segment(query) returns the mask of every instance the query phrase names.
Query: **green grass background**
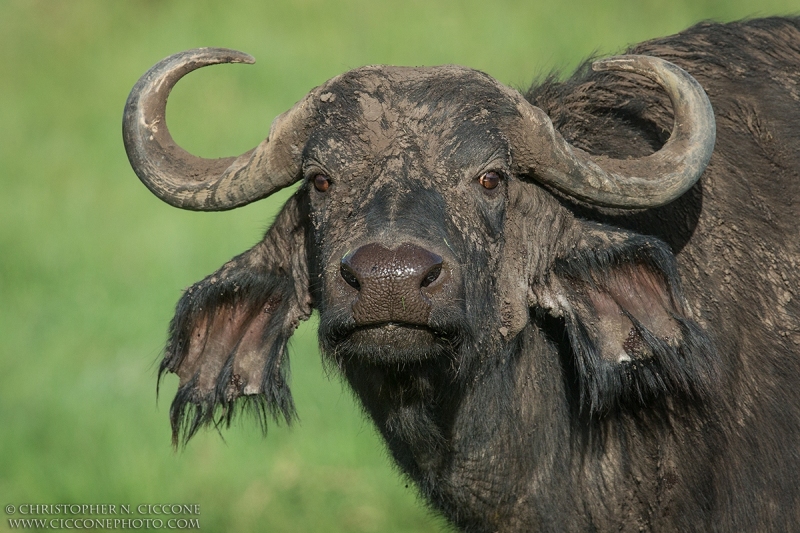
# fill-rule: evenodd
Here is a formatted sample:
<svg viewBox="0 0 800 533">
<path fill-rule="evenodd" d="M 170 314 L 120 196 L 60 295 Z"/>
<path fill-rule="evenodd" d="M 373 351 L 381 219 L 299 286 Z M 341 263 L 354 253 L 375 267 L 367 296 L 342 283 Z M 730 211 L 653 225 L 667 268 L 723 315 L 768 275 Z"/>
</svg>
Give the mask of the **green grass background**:
<svg viewBox="0 0 800 533">
<path fill-rule="evenodd" d="M 255 55 L 257 65 L 208 68 L 190 75 L 173 91 L 168 114 L 175 139 L 192 152 L 209 157 L 240 154 L 264 138 L 272 118 L 292 105 L 312 87 L 345 70 L 370 63 L 417 65 L 456 63 L 483 70 L 518 89 L 555 67 L 567 72 L 587 55 L 612 53 L 641 40 L 673 33 L 703 19 L 732 20 L 751 15 L 800 13 L 800 0 L 436 1 L 386 2 L 375 0 L 218 1 L 0 0 L 0 504 L 47 503 L 199 503 L 203 531 L 352 532 L 447 531 L 446 523 L 429 512 L 392 465 L 374 431 L 336 376 L 326 376 L 319 361 L 313 320 L 298 331 L 292 343 L 292 383 L 301 422 L 290 428 L 272 426 L 265 440 L 251 420 L 241 420 L 221 436 L 205 430 L 178 454 L 171 450 L 167 413 L 177 379 L 166 378 L 158 403 L 155 394 L 155 374 L 172 309 L 182 289 L 257 242 L 287 193 L 232 212 L 212 214 L 183 212 L 158 201 L 139 182 L 129 167 L 121 142 L 120 120 L 127 93 L 140 75 L 165 55 L 197 46 L 226 46 Z M 0 532 L 10 526 L 1 513 Z"/>
</svg>

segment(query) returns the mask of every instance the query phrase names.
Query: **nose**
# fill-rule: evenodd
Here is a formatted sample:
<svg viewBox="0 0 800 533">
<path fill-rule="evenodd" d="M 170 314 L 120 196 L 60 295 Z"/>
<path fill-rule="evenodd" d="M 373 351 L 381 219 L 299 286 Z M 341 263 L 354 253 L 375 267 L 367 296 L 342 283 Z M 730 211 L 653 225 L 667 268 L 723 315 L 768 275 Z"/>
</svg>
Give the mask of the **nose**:
<svg viewBox="0 0 800 533">
<path fill-rule="evenodd" d="M 357 292 L 353 305 L 355 322 L 360 325 L 391 322 L 426 324 L 431 309 L 430 296 L 446 282 L 447 275 L 441 256 L 414 244 L 404 243 L 394 249 L 389 249 L 377 243 L 370 243 L 345 256 L 341 261 L 340 271 L 343 281 Z"/>
</svg>

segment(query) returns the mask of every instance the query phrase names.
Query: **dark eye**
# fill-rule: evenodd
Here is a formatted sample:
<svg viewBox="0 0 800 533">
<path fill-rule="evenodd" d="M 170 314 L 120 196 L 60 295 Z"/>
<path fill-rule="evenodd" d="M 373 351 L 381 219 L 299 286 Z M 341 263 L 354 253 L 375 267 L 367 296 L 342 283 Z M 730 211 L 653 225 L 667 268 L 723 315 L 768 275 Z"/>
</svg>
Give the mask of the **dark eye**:
<svg viewBox="0 0 800 533">
<path fill-rule="evenodd" d="M 330 186 L 330 180 L 327 175 L 321 174 L 316 174 L 313 179 L 314 186 L 318 191 L 322 192 L 326 192 Z"/>
<path fill-rule="evenodd" d="M 487 190 L 491 190 L 495 188 L 499 185 L 501 178 L 500 174 L 496 171 L 488 171 L 480 176 L 479 180 L 480 185 Z"/>
</svg>

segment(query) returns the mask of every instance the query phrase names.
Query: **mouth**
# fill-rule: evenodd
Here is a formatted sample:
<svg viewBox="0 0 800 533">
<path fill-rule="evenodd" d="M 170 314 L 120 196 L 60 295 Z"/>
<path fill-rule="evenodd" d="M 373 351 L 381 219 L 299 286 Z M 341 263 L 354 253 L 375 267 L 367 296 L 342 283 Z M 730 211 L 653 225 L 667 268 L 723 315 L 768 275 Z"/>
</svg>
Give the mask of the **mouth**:
<svg viewBox="0 0 800 533">
<path fill-rule="evenodd" d="M 386 363 L 390 364 L 420 361 L 454 352 L 454 336 L 425 325 L 391 322 L 386 322 L 356 327 L 340 334 L 332 343 L 336 347 L 334 351 L 338 357 L 352 357 L 376 363 Z"/>
<path fill-rule="evenodd" d="M 400 348 L 406 345 L 409 341 L 416 340 L 434 340 L 437 336 L 437 332 L 425 325 L 409 324 L 393 322 L 388 322 L 384 323 L 357 327 L 348 335 L 356 341 L 365 341 L 372 340 L 374 343 L 384 345 L 391 348 Z"/>
</svg>

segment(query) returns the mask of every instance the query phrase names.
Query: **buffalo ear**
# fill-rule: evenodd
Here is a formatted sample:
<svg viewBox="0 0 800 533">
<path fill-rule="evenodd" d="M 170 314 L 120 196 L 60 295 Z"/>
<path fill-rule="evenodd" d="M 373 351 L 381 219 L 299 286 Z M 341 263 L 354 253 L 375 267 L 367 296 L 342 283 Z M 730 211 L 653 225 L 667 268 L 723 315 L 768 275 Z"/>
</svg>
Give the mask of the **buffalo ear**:
<svg viewBox="0 0 800 533">
<path fill-rule="evenodd" d="M 179 300 L 169 331 L 169 339 L 159 371 L 159 380 L 165 371 L 176 373 L 180 379 L 179 388 L 170 410 L 174 444 L 188 441 L 203 424 L 230 423 L 236 406 L 254 411 L 265 429 L 267 412 L 276 420 L 283 418 L 289 424 L 296 415 L 287 381 L 288 373 L 287 342 L 300 321 L 309 317 L 311 310 L 305 243 L 305 228 L 298 198 L 294 196 L 286 204 L 261 242 L 248 251 L 234 258 L 216 272 L 190 287 Z"/>
<path fill-rule="evenodd" d="M 664 243 L 653 238 L 607 230 L 594 229 L 570 255 L 556 263 L 542 301 L 548 302 L 549 311 L 563 318 L 581 393 L 581 406 L 588 406 L 591 415 L 602 414 L 620 407 L 646 405 L 659 398 L 680 396 L 699 400 L 707 394 L 714 382 L 716 354 L 712 343 L 702 328 L 688 316 L 681 289 L 674 256 Z"/>
</svg>

